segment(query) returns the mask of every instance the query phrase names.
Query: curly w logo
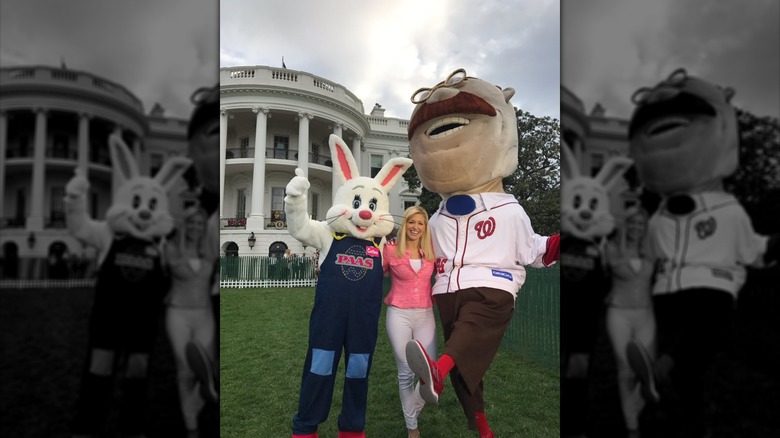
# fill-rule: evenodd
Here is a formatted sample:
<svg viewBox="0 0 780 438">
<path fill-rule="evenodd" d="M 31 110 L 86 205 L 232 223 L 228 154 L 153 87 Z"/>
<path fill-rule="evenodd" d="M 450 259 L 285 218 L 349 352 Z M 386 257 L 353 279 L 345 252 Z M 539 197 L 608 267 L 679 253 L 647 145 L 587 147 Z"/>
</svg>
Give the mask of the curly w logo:
<svg viewBox="0 0 780 438">
<path fill-rule="evenodd" d="M 478 222 L 474 228 L 477 233 L 477 237 L 480 239 L 484 239 L 492 235 L 495 231 L 496 223 L 493 217 L 489 217 L 487 220 Z"/>
<path fill-rule="evenodd" d="M 698 222 L 694 225 L 694 227 L 698 236 L 702 240 L 714 234 L 717 228 L 717 224 L 714 218 L 710 217 L 709 219 Z"/>
</svg>

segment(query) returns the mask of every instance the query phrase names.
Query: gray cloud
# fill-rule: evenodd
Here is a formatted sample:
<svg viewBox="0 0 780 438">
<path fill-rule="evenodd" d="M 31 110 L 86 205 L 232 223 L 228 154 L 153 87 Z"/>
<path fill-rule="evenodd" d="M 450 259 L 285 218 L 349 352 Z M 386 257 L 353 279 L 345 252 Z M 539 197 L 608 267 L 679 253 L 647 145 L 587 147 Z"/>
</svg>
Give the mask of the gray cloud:
<svg viewBox="0 0 780 438">
<path fill-rule="evenodd" d="M 62 57 L 70 69 L 93 73 L 125 86 L 142 100 L 146 111 L 159 101 L 171 116 L 187 118 L 191 110 L 190 95 L 195 88 L 218 83 L 218 0 L 121 1 L 117 0 L 100 2 L 80 0 L 50 2 L 41 0 L 4 0 L 0 8 L 0 64 L 4 67 L 22 65 L 41 65 L 58 66 Z"/>
<path fill-rule="evenodd" d="M 587 2 L 564 0 L 562 8 L 562 83 L 581 97 L 589 108 L 600 101 L 612 115 L 627 117 L 632 109 L 629 99 L 633 91 L 642 86 L 655 84 L 678 67 L 685 67 L 689 73 L 737 90 L 735 104 L 760 116 L 780 117 L 780 33 L 780 3 L 770 0 L 760 0 L 748 2 L 713 2 L 705 0 L 678 2 L 671 0 L 657 0 L 650 2 L 639 0 L 595 0 Z"/>
<path fill-rule="evenodd" d="M 282 55 L 289 69 L 306 71 L 343 85 L 360 97 L 367 111 L 377 102 L 386 108 L 388 116 L 408 118 L 414 106 L 409 101 L 410 94 L 418 88 L 435 84 L 456 68 L 464 67 L 470 75 L 481 77 L 503 87 L 513 87 L 518 91 L 512 103 L 539 116 L 549 115 L 557 118 L 559 113 L 559 14 L 558 1 L 513 0 L 509 1 L 487 0 L 477 3 L 465 0 L 433 1 L 400 0 L 392 3 L 358 0 L 335 2 L 310 2 L 305 7 L 298 2 L 223 0 L 221 4 L 220 66 L 255 65 L 281 66 Z"/>
</svg>

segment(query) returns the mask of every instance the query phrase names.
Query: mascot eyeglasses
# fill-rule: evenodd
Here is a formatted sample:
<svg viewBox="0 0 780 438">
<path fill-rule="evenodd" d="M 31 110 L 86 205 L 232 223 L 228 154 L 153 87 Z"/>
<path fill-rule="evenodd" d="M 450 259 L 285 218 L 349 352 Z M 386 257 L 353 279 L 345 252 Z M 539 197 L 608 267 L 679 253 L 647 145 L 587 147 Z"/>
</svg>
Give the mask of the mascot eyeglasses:
<svg viewBox="0 0 780 438">
<path fill-rule="evenodd" d="M 411 103 L 418 104 L 424 102 L 432 95 L 434 91 L 440 88 L 452 87 L 459 84 L 468 78 L 465 69 L 459 68 L 451 73 L 445 80 L 436 85 L 432 88 L 421 88 L 414 92 L 411 98 Z"/>
<path fill-rule="evenodd" d="M 667 90 L 673 95 L 679 94 L 679 89 L 685 82 L 688 78 L 686 70 L 682 68 L 679 68 L 672 72 L 667 79 L 661 82 L 654 87 L 643 87 L 639 89 L 632 95 L 631 100 L 635 105 L 641 105 L 647 103 L 651 103 L 651 96 L 655 96 L 653 100 L 657 99 L 658 97 L 663 98 L 669 97 L 662 91 Z"/>
</svg>

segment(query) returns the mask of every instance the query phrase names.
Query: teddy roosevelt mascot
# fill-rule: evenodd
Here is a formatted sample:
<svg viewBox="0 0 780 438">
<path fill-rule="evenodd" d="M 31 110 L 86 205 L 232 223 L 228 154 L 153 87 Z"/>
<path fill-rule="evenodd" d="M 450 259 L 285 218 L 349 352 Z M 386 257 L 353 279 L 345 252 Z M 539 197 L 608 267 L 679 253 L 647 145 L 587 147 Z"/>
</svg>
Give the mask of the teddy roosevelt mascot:
<svg viewBox="0 0 780 438">
<path fill-rule="evenodd" d="M 627 353 L 631 364 L 647 391 L 642 392 L 652 402 L 658 401 L 657 382 L 668 380 L 679 398 L 679 409 L 674 410 L 681 437 L 707 436 L 703 393 L 703 376 L 712 363 L 718 348 L 724 343 L 733 314 L 737 294 L 746 279 L 746 266 L 760 267 L 778 259 L 778 236 L 767 237 L 756 233 L 747 214 L 734 196 L 724 191 L 723 180 L 737 169 L 739 141 L 735 109 L 729 103 L 734 90 L 721 88 L 678 69 L 654 87 L 638 89 L 632 97 L 635 107 L 629 126 L 630 151 L 640 179 L 647 190 L 660 195 L 661 201 L 649 224 L 651 244 L 656 255 L 657 270 L 653 286 L 653 303 L 657 320 L 659 351 L 657 362 L 637 343 L 630 344 Z"/>
<path fill-rule="evenodd" d="M 429 221 L 436 258 L 436 278 L 432 293 L 438 307 L 446 344 L 443 354 L 437 360 L 429 357 L 421 344 L 413 340 L 407 345 L 406 352 L 410 367 L 420 379 L 420 392 L 426 402 L 436 404 L 444 388 L 444 377 L 450 373 L 452 385 L 465 413 L 470 428 L 479 430 L 480 438 L 494 437 L 486 419 L 483 392 L 483 378 L 496 354 L 506 329 L 512 318 L 516 295 L 527 277 L 524 266 L 543 267 L 552 265 L 559 257 L 559 236 L 540 236 L 533 231 L 530 219 L 513 195 L 505 193 L 501 178 L 511 175 L 518 165 L 518 141 L 516 113 L 509 100 L 515 94 L 512 88 L 503 89 L 483 80 L 467 76 L 465 70 L 459 69 L 432 88 L 419 89 L 411 98 L 416 105 L 408 127 L 411 155 L 423 185 L 444 199 Z"/>
</svg>

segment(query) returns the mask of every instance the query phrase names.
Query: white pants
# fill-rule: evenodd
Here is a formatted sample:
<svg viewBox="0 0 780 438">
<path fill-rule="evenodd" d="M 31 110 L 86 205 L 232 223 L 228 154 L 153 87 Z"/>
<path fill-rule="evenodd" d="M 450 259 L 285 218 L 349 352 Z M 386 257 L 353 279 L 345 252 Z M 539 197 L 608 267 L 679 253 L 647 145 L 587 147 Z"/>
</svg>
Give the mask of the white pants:
<svg viewBox="0 0 780 438">
<path fill-rule="evenodd" d="M 198 426 L 198 415 L 205 403 L 199 392 L 199 386 L 195 374 L 190 368 L 186 358 L 185 350 L 187 343 L 191 340 L 195 340 L 204 347 L 213 361 L 215 353 L 215 324 L 212 310 L 208 308 L 186 308 L 168 307 L 166 314 L 166 326 L 176 363 L 178 387 L 181 408 L 185 426 L 189 430 L 196 430 Z"/>
<path fill-rule="evenodd" d="M 437 359 L 436 338 L 435 332 L 436 325 L 433 308 L 423 308 L 403 309 L 388 305 L 386 319 L 386 328 L 398 369 L 398 378 L 400 397 L 405 420 L 408 429 L 417 429 L 417 419 L 425 403 L 414 387 L 414 373 L 407 364 L 405 349 L 407 343 L 412 339 L 417 340 L 423 345 L 431 359 Z"/>
<path fill-rule="evenodd" d="M 607 330 L 612 344 L 617 363 L 618 385 L 622 411 L 627 429 L 638 430 L 638 417 L 645 404 L 638 382 L 628 363 L 626 352 L 626 348 L 630 340 L 635 340 L 643 345 L 652 357 L 655 357 L 656 324 L 651 307 L 641 308 L 619 308 L 610 306 L 607 310 L 606 321 Z"/>
</svg>

